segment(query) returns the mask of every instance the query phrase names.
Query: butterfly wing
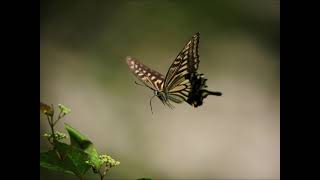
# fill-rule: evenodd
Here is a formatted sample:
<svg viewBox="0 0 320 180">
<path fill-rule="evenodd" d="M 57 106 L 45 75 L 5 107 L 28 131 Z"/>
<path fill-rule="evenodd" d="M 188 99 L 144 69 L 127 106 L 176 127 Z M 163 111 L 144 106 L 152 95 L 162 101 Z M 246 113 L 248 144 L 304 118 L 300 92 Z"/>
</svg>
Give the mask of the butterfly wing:
<svg viewBox="0 0 320 180">
<path fill-rule="evenodd" d="M 186 102 L 195 107 L 201 106 L 203 104 L 203 100 L 209 95 L 221 96 L 223 94 L 220 92 L 216 92 L 207 90 L 206 80 L 202 74 L 198 74 L 197 70 L 199 66 L 199 58 L 198 49 L 200 34 L 196 33 L 188 43 L 184 47 L 175 59 L 171 65 L 165 77 L 156 71 L 149 68 L 141 63 L 137 60 L 131 57 L 127 57 L 127 63 L 130 69 L 135 76 L 149 88 L 156 91 L 165 93 L 165 97 L 159 97 L 162 102 L 170 107 L 173 107 L 168 100 L 178 103 Z"/>
<path fill-rule="evenodd" d="M 154 70 L 151 69 L 145 65 L 140 62 L 136 59 L 128 56 L 126 59 L 129 68 L 134 75 L 142 82 L 148 87 L 153 90 L 155 90 L 159 91 L 163 89 L 164 76 L 158 72 Z"/>
<path fill-rule="evenodd" d="M 168 95 L 168 99 L 176 103 L 180 103 L 184 101 L 195 107 L 202 105 L 203 101 L 208 95 L 214 95 L 219 96 L 223 95 L 219 92 L 215 92 L 206 90 L 206 80 L 202 74 L 198 74 L 197 72 L 199 65 L 199 55 L 198 50 L 200 35 L 199 33 L 196 33 L 188 43 L 184 47 L 178 55 L 170 67 L 164 81 L 164 88 Z"/>
<path fill-rule="evenodd" d="M 196 33 L 192 38 L 184 47 L 175 59 L 169 68 L 165 78 L 164 86 L 168 89 L 173 86 L 176 85 L 176 82 L 188 73 L 190 73 L 194 72 L 198 69 L 199 63 L 199 58 L 198 49 L 200 34 Z"/>
<path fill-rule="evenodd" d="M 164 87 L 169 96 L 167 97 L 174 102 L 179 103 L 184 102 L 182 101 L 187 101 L 189 94 L 192 90 L 192 85 L 188 77 L 198 69 L 199 63 L 199 58 L 198 49 L 200 34 L 196 33 L 188 43 L 184 47 L 175 59 L 171 65 L 166 75 L 164 83 Z"/>
</svg>

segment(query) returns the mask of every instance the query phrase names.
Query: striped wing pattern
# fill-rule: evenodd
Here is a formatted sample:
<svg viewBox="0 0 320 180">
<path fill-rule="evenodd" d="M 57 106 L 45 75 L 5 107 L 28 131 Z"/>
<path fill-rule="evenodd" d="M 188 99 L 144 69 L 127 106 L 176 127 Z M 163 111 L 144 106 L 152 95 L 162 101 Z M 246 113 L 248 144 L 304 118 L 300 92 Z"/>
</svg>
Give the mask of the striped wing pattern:
<svg viewBox="0 0 320 180">
<path fill-rule="evenodd" d="M 148 87 L 156 92 L 156 94 L 164 104 L 168 105 L 170 107 L 174 107 L 170 104 L 170 100 L 176 103 L 188 102 L 187 103 L 195 107 L 201 106 L 203 104 L 203 100 L 209 95 L 221 96 L 223 94 L 221 92 L 211 91 L 207 90 L 206 79 L 203 74 L 198 74 L 197 72 L 199 65 L 199 55 L 198 50 L 200 35 L 198 32 L 188 42 L 181 51 L 175 59 L 169 68 L 167 73 L 165 77 L 158 72 L 149 68 L 137 60 L 131 57 L 127 57 L 127 63 L 132 73 L 142 82 Z"/>
<path fill-rule="evenodd" d="M 166 75 L 165 82 L 165 86 L 169 89 L 177 83 L 174 83 L 188 73 L 190 73 L 194 72 L 198 69 L 199 63 L 199 56 L 198 52 L 199 38 L 200 38 L 199 33 L 196 33 L 192 38 L 185 46 L 178 55 L 173 62 L 169 68 L 169 69 Z"/>
<path fill-rule="evenodd" d="M 126 59 L 128 65 L 132 73 L 142 82 L 148 87 L 152 89 L 153 90 L 162 91 L 163 89 L 164 76 L 158 72 L 149 68 L 137 60 L 129 56 Z"/>
<path fill-rule="evenodd" d="M 198 69 L 199 63 L 198 45 L 199 45 L 200 34 L 196 33 L 188 43 L 184 47 L 175 59 L 169 69 L 166 76 L 164 84 L 165 90 L 169 95 L 169 99 L 177 103 L 180 103 L 188 100 L 189 93 L 192 91 L 192 85 L 189 78 L 190 74 L 194 73 Z"/>
</svg>

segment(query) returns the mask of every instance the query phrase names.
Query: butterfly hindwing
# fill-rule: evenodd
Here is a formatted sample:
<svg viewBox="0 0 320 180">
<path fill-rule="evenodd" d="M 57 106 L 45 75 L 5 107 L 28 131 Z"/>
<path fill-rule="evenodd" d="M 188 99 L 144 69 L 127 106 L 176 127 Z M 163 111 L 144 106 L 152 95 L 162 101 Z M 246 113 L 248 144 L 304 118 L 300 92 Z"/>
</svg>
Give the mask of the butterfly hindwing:
<svg viewBox="0 0 320 180">
<path fill-rule="evenodd" d="M 216 92 L 207 90 L 206 79 L 203 74 L 198 74 L 197 72 L 199 65 L 199 54 L 198 50 L 200 35 L 199 33 L 196 33 L 179 54 L 170 67 L 166 76 L 164 86 L 165 89 L 168 94 L 168 99 L 174 102 L 179 103 L 184 101 L 195 107 L 201 106 L 203 104 L 203 100 L 209 95 L 221 96 L 223 94 L 220 92 Z"/>
<path fill-rule="evenodd" d="M 203 104 L 203 100 L 209 95 L 221 96 L 223 94 L 220 92 L 210 91 L 206 89 L 207 87 L 206 82 L 207 78 L 204 78 L 203 74 L 198 74 L 197 70 L 199 66 L 199 54 L 198 50 L 200 35 L 198 32 L 189 41 L 184 47 L 175 59 L 169 68 L 165 77 L 156 71 L 149 68 L 133 58 L 127 56 L 127 63 L 130 69 L 137 78 L 141 81 L 148 87 L 156 92 L 156 94 L 164 104 L 172 108 L 170 101 L 177 103 L 187 102 L 189 104 L 195 107 L 201 106 Z"/>
<path fill-rule="evenodd" d="M 177 103 L 180 103 L 188 100 L 189 94 L 192 90 L 192 85 L 188 77 L 198 69 L 199 63 L 199 58 L 198 49 L 200 33 L 196 33 L 188 43 L 184 47 L 178 55 L 170 67 L 166 76 L 165 80 L 164 87 L 168 94 L 169 99 Z"/>
</svg>

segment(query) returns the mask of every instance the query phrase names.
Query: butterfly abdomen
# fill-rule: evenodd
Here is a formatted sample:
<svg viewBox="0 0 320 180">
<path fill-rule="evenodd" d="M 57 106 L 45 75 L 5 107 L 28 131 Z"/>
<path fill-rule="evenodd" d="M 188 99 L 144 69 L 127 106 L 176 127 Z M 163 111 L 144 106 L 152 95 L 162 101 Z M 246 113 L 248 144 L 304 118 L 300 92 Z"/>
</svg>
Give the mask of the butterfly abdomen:
<svg viewBox="0 0 320 180">
<path fill-rule="evenodd" d="M 198 74 L 197 71 L 200 63 L 198 50 L 199 44 L 200 34 L 196 33 L 188 42 L 180 52 L 173 62 L 169 68 L 165 77 L 156 71 L 153 70 L 141 63 L 137 60 L 131 57 L 126 58 L 127 63 L 132 73 L 149 88 L 152 89 L 164 104 L 170 107 L 174 107 L 170 103 L 170 101 L 177 103 L 187 102 L 192 106 L 197 107 L 202 105 L 205 98 L 209 95 L 221 96 L 223 94 L 220 92 L 216 92 L 207 90 L 206 79 L 202 74 Z"/>
</svg>

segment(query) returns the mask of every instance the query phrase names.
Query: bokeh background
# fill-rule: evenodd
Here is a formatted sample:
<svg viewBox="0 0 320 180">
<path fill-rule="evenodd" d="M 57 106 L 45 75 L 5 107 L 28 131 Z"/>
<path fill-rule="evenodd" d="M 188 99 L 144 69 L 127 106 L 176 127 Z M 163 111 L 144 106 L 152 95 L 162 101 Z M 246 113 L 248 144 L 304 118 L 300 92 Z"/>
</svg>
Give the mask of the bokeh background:
<svg viewBox="0 0 320 180">
<path fill-rule="evenodd" d="M 279 1 L 274 0 L 180 1 L 167 0 L 149 1 L 96 1 L 80 0 L 76 1 L 42 0 L 40 11 L 40 25 L 41 89 L 40 100 L 49 104 L 61 103 L 71 108 L 72 112 L 63 121 L 76 128 L 94 142 L 99 152 L 108 154 L 122 163 L 108 173 L 106 179 L 135 179 L 141 177 L 152 177 L 156 179 L 280 179 L 280 79 L 279 36 L 280 8 Z M 124 58 L 129 55 L 137 58 L 145 64 L 164 74 L 185 43 L 199 30 L 200 34 L 200 72 L 206 74 L 209 89 L 224 92 L 222 97 L 211 96 L 205 99 L 204 105 L 198 108 L 191 107 L 187 103 L 176 105 L 174 110 L 167 108 L 157 99 L 153 100 L 154 115 L 150 113 L 149 98 L 154 94 L 150 90 L 134 84 L 135 78 L 129 71 Z M 41 179 L 77 179 L 73 176 L 40 168 Z M 40 151 L 45 151 L 50 145 L 40 136 Z M 46 119 L 41 119 L 41 134 L 49 130 Z M 91 171 L 85 179 L 99 179 Z M 63 123 L 59 123 L 57 129 L 64 132 Z"/>
</svg>

